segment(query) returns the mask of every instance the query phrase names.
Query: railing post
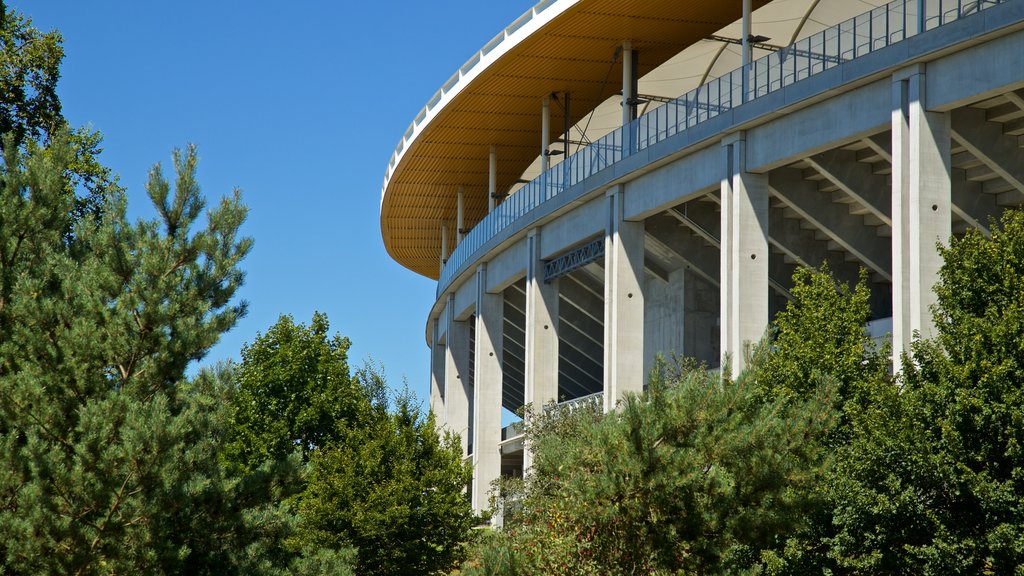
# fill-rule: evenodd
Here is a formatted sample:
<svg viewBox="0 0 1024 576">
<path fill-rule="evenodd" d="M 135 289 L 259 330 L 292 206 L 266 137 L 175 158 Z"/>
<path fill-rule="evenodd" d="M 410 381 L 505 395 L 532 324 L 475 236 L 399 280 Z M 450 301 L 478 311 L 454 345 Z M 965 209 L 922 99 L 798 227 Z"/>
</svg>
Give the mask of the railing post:
<svg viewBox="0 0 1024 576">
<path fill-rule="evenodd" d="M 464 188 L 460 185 L 457 190 L 457 211 L 456 234 L 456 245 L 461 244 L 464 236 Z"/>
<path fill-rule="evenodd" d="M 448 258 L 448 223 L 442 222 L 440 226 L 441 240 L 441 244 L 439 258 L 440 267 L 439 274 L 443 274 L 445 265 L 446 265 Z"/>
<path fill-rule="evenodd" d="M 628 156 L 634 151 L 636 138 L 634 134 L 636 126 L 632 123 L 636 118 L 636 86 L 635 54 L 630 41 L 624 41 L 622 48 L 623 67 L 622 82 L 622 158 Z"/>
<path fill-rule="evenodd" d="M 496 146 L 491 145 L 489 149 L 488 184 L 488 213 L 493 212 L 496 204 L 497 184 L 497 167 Z"/>
<path fill-rule="evenodd" d="M 749 42 L 751 34 L 751 0 L 743 0 L 742 9 L 742 37 L 741 41 L 742 51 L 741 65 L 743 70 L 741 83 L 742 87 L 741 103 L 745 103 L 748 99 L 748 93 L 750 78 L 751 51 Z"/>
<path fill-rule="evenodd" d="M 548 184 L 547 180 L 550 163 L 548 152 L 548 146 L 550 142 L 550 95 L 545 95 L 542 99 L 541 138 L 541 165 L 540 184 L 542 191 L 541 197 L 543 201 L 549 197 L 548 192 Z"/>
</svg>

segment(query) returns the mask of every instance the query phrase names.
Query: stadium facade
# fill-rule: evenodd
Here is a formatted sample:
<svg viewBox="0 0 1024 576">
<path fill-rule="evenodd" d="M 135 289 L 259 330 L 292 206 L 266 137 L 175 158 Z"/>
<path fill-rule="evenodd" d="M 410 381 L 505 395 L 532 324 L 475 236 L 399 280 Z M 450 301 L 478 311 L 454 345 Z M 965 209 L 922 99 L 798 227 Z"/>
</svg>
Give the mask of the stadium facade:
<svg viewBox="0 0 1024 576">
<path fill-rule="evenodd" d="M 641 391 L 657 353 L 675 353 L 741 369 L 745 344 L 760 339 L 771 317 L 786 304 L 795 266 L 827 264 L 842 281 L 855 282 L 862 268 L 869 272 L 873 335 L 891 333 L 897 359 L 915 333 L 931 335 L 930 312 L 940 259 L 935 245 L 972 227 L 986 231 L 991 219 L 1024 199 L 1024 0 L 771 0 L 544 0 L 499 33 L 446 81 L 411 123 L 387 165 L 381 204 L 381 230 L 389 255 L 412 271 L 438 280 L 437 297 L 426 317 L 426 340 L 431 349 L 431 407 L 444 425 L 461 435 L 465 456 L 473 461 L 472 505 L 485 510 L 490 484 L 501 475 L 518 475 L 531 464 L 518 426 L 502 427 L 503 409 L 592 401 L 612 410 L 624 393 Z"/>
</svg>

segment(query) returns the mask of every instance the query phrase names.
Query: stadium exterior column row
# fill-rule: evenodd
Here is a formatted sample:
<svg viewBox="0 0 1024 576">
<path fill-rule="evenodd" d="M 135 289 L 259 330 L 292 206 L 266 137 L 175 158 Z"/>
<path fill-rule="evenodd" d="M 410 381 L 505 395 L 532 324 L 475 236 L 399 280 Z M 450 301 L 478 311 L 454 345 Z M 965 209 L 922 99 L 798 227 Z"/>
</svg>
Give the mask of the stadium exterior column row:
<svg viewBox="0 0 1024 576">
<path fill-rule="evenodd" d="M 893 207 L 893 277 L 894 343 L 898 353 L 905 350 L 914 330 L 927 337 L 932 329 L 928 307 L 935 299 L 930 287 L 937 281 L 941 261 L 934 244 L 950 235 L 950 113 L 925 110 L 923 67 L 893 75 Z M 475 350 L 470 350 L 470 320 L 458 320 L 454 296 L 450 296 L 444 314 L 434 326 L 431 405 L 449 429 L 461 435 L 464 454 L 470 455 L 469 437 L 473 437 L 474 505 L 486 509 L 486 494 L 492 481 L 500 475 L 502 355 L 501 329 L 504 318 L 501 293 L 488 293 L 486 264 L 481 265 L 477 273 L 473 321 L 476 329 Z M 728 353 L 733 371 L 742 370 L 744 346 L 761 339 L 768 322 L 768 176 L 747 172 L 745 134 L 734 133 L 721 140 L 721 332 L 723 357 Z M 623 210 L 626 188 L 618 184 L 606 191 L 604 381 L 604 410 L 612 410 L 625 393 L 643 391 L 645 350 L 644 331 L 644 222 L 625 220 Z M 531 230 L 525 240 L 526 300 L 525 401 L 537 408 L 558 400 L 558 280 L 543 280 L 542 225 Z M 474 382 L 468 382 L 470 362 L 475 367 Z M 530 468 L 529 455 L 524 455 L 524 468 Z"/>
</svg>

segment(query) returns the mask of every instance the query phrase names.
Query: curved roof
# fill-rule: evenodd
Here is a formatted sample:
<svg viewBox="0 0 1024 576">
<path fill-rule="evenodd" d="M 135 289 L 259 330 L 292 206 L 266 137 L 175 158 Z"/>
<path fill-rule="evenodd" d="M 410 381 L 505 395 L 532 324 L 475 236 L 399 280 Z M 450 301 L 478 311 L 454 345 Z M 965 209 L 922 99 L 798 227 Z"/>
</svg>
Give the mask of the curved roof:
<svg viewBox="0 0 1024 576">
<path fill-rule="evenodd" d="M 615 127 L 621 115 L 615 94 L 621 89 L 621 59 L 617 50 L 628 39 L 638 53 L 639 93 L 673 97 L 739 65 L 739 46 L 723 39 L 739 37 L 740 1 L 710 2 L 699 0 L 543 0 L 493 39 L 446 82 L 410 126 L 392 156 L 384 180 L 381 205 L 381 230 L 386 249 L 398 263 L 429 278 L 438 278 L 442 222 L 448 222 L 454 236 L 457 189 L 465 190 L 465 226 L 469 228 L 487 213 L 488 158 L 491 145 L 497 148 L 497 189 L 499 194 L 512 188 L 526 174 L 536 172 L 540 150 L 540 103 L 545 94 L 571 94 L 571 121 L 592 140 Z M 864 0 L 756 0 L 752 34 L 770 37 L 781 46 L 884 2 Z M 564 118 L 559 103 L 552 103 L 552 138 L 559 138 Z"/>
</svg>

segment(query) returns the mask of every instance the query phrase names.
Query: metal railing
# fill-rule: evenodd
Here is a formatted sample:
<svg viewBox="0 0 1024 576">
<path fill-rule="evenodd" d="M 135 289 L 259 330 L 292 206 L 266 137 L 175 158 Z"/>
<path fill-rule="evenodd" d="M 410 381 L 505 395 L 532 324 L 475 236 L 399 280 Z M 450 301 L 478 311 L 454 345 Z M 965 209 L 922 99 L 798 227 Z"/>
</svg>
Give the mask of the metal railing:
<svg viewBox="0 0 1024 576">
<path fill-rule="evenodd" d="M 942 26 L 1010 0 L 896 0 L 815 34 L 700 86 L 617 129 L 568 157 L 516 191 L 472 228 L 450 255 L 440 275 L 436 292 L 439 298 L 473 254 L 498 233 L 531 211 L 562 192 L 631 155 L 752 100 L 759 98 L 814 75 L 926 31 Z"/>
<path fill-rule="evenodd" d="M 585 407 L 602 407 L 604 392 L 602 391 L 569 400 L 547 405 L 544 408 L 545 412 L 556 412 L 563 415 L 570 414 L 579 409 Z"/>
</svg>

